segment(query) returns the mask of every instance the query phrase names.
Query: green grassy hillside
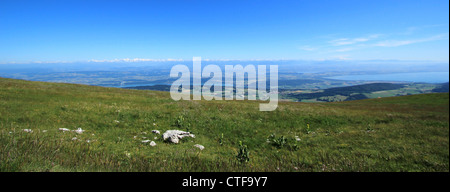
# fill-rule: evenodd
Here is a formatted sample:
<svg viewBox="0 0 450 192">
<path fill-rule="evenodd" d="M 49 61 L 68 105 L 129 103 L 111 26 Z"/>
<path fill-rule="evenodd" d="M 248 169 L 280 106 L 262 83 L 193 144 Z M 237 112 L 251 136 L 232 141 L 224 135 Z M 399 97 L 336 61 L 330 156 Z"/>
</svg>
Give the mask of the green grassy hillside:
<svg viewBox="0 0 450 192">
<path fill-rule="evenodd" d="M 260 112 L 258 101 L 173 101 L 167 92 L 131 90 L 68 84 L 33 82 L 0 78 L 0 171 L 444 171 L 449 172 L 449 93 L 418 95 L 345 102 L 308 104 L 287 102 L 280 104 L 277 110 L 272 112 Z M 197 138 L 184 139 L 180 144 L 164 143 L 160 136 L 150 133 L 154 128 L 162 132 L 172 129 L 190 130 Z M 240 141 L 249 148 L 249 162 L 241 162 L 237 157 Z M 82 134 L 71 132 L 59 132 L 58 128 L 75 129 L 79 127 L 87 131 Z M 141 140 L 154 140 L 157 145 L 153 147 Z M 194 148 L 195 144 L 205 145 L 204 151 Z M 32 129 L 31 134 L 22 129 Z"/>
</svg>

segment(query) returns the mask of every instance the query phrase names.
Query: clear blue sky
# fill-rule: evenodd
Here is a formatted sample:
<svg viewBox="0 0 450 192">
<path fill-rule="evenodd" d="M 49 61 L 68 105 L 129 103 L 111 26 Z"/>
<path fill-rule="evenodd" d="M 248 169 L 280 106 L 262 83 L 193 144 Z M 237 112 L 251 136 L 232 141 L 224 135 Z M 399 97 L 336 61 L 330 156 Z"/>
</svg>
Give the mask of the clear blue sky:
<svg viewBox="0 0 450 192">
<path fill-rule="evenodd" d="M 70 0 L 44 1 L 0 0 L 0 63 L 48 61 L 68 61 L 105 60 L 129 58 L 166 59 L 190 59 L 195 56 L 212 59 L 275 59 L 330 60 L 339 59 L 362 60 L 385 59 L 449 61 L 449 0 L 299 0 L 287 1 L 281 0 L 267 1 L 261 0 L 185 1 L 158 0 L 154 1 L 94 1 Z"/>
</svg>

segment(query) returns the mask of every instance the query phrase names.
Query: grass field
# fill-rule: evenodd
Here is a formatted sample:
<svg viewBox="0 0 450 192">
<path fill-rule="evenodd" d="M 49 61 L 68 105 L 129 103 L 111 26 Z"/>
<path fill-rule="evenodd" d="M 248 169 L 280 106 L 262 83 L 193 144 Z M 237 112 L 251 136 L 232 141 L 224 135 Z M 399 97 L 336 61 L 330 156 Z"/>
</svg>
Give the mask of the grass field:
<svg viewBox="0 0 450 192">
<path fill-rule="evenodd" d="M 0 78 L 0 171 L 223 171 L 376 171 L 449 171 L 449 93 L 428 94 L 334 103 L 305 103 L 283 102 L 274 112 L 259 112 L 259 102 L 251 101 L 173 101 L 167 92 L 132 90 L 68 84 L 33 82 Z M 163 143 L 161 136 L 150 133 L 154 128 L 162 132 L 172 129 L 189 130 L 197 137 L 183 140 L 180 144 Z M 60 132 L 57 128 L 80 128 L 87 130 L 82 134 L 71 132 Z M 238 156 L 240 140 L 247 148 L 249 153 Z M 154 140 L 157 145 L 153 147 L 141 140 Z M 195 143 L 203 145 L 205 149 L 201 151 L 194 147 Z M 32 129 L 31 134 L 22 129 Z"/>
</svg>

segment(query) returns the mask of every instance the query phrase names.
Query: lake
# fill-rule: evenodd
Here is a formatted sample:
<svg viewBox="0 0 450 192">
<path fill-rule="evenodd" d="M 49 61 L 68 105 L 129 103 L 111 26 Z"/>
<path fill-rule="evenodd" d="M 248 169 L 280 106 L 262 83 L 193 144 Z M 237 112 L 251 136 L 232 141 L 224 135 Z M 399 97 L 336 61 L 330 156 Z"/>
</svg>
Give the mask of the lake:
<svg viewBox="0 0 450 192">
<path fill-rule="evenodd" d="M 327 77 L 328 79 L 343 80 L 353 80 L 376 81 L 397 81 L 401 82 L 434 83 L 442 83 L 449 82 L 449 72 L 420 72 L 418 73 L 399 73 L 387 74 L 365 75 L 353 75 L 339 76 Z"/>
</svg>

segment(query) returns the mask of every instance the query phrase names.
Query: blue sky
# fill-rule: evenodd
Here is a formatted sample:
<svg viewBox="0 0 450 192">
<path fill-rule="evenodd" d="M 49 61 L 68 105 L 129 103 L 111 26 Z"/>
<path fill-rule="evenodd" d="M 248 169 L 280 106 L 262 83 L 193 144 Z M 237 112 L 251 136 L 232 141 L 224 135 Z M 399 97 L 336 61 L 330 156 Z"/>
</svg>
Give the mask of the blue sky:
<svg viewBox="0 0 450 192">
<path fill-rule="evenodd" d="M 159 0 L 153 1 L 85 1 L 79 0 L 45 1 L 0 0 L 0 63 L 37 62 L 107 60 L 131 58 L 150 59 L 190 59 L 194 56 L 201 56 L 206 59 L 289 59 L 312 60 L 415 60 L 449 61 L 449 0 L 322 0 L 266 1 L 262 0 L 218 1 L 209 0 L 201 1 L 190 0 L 182 1 Z"/>
</svg>

